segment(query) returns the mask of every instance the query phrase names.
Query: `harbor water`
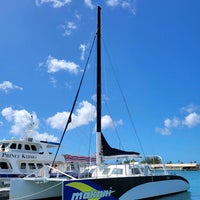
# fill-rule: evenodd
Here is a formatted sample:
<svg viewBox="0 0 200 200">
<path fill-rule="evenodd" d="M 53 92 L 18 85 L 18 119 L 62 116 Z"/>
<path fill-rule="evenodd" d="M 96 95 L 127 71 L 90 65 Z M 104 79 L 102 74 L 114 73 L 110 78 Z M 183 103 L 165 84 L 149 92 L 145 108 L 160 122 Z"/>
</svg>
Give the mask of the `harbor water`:
<svg viewBox="0 0 200 200">
<path fill-rule="evenodd" d="M 179 175 L 184 177 L 189 181 L 190 185 L 190 189 L 186 192 L 178 194 L 165 197 L 155 199 L 158 200 L 200 200 L 200 171 L 169 171 L 169 174 L 174 174 Z"/>
</svg>

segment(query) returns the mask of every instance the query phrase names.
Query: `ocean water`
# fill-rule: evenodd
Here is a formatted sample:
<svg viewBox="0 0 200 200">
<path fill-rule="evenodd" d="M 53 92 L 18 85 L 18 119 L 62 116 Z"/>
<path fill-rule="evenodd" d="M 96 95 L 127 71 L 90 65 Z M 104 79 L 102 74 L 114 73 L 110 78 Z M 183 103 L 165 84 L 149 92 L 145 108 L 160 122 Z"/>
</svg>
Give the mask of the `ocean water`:
<svg viewBox="0 0 200 200">
<path fill-rule="evenodd" d="M 189 181 L 190 185 L 190 189 L 186 192 L 178 194 L 165 197 L 155 199 L 158 200 L 200 200 L 200 171 L 169 171 L 169 174 L 174 174 L 179 175 L 184 177 Z"/>
</svg>

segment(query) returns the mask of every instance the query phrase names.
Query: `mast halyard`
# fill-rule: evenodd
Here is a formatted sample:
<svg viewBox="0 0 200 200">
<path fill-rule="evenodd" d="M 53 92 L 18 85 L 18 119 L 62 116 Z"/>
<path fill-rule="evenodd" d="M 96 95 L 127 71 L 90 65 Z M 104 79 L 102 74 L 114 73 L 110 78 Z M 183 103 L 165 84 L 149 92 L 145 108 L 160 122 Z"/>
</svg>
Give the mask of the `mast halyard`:
<svg viewBox="0 0 200 200">
<path fill-rule="evenodd" d="M 96 88 L 97 96 L 97 105 L 96 111 L 97 109 L 97 114 L 96 136 L 96 161 L 97 165 L 98 165 L 102 163 L 102 156 L 101 139 L 101 8 L 102 7 L 98 6 L 97 27 L 97 84 Z"/>
</svg>

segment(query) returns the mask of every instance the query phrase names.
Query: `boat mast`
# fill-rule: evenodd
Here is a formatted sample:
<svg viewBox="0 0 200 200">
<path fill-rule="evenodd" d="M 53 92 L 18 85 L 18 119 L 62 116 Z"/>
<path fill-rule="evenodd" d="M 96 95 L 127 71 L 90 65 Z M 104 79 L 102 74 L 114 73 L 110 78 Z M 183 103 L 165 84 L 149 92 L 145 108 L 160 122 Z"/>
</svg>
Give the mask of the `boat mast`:
<svg viewBox="0 0 200 200">
<path fill-rule="evenodd" d="M 96 107 L 97 114 L 96 136 L 96 161 L 97 165 L 100 165 L 102 162 L 102 156 L 101 139 L 101 8 L 102 7 L 98 6 L 97 27 L 97 84 L 96 88 L 97 96 L 97 109 Z"/>
</svg>

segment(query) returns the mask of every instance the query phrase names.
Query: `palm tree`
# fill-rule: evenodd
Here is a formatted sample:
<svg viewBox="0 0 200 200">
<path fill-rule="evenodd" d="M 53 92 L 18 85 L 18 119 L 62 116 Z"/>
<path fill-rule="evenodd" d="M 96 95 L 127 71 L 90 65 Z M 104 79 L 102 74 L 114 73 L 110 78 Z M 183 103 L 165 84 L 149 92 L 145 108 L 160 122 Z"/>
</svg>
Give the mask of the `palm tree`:
<svg viewBox="0 0 200 200">
<path fill-rule="evenodd" d="M 161 164 L 162 163 L 159 157 L 155 156 L 151 157 L 147 157 L 140 163 L 154 164 Z"/>
</svg>

